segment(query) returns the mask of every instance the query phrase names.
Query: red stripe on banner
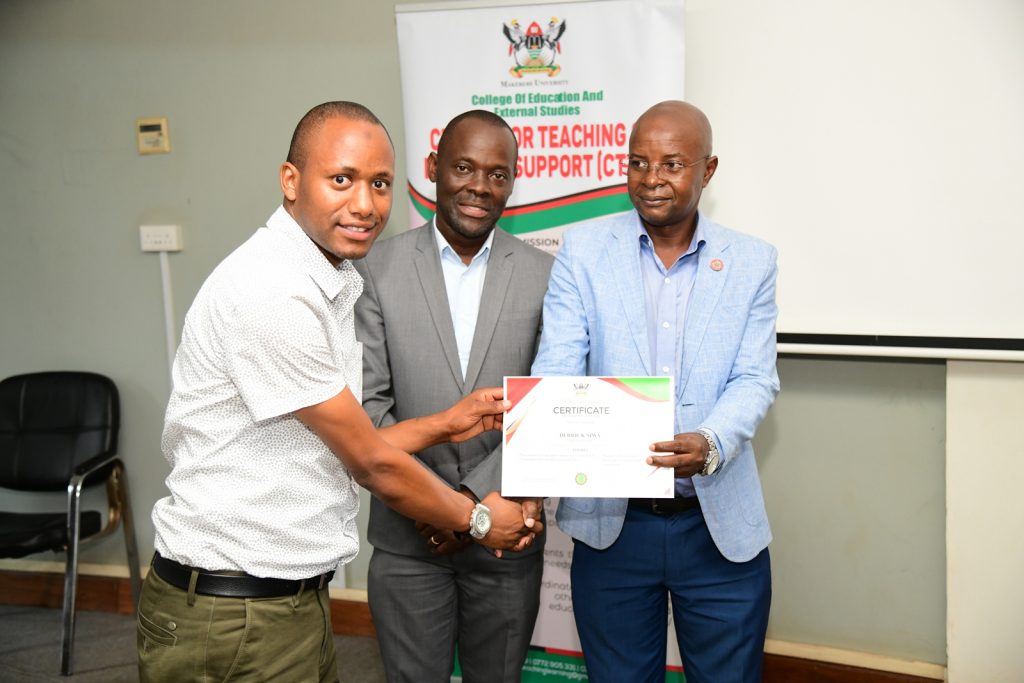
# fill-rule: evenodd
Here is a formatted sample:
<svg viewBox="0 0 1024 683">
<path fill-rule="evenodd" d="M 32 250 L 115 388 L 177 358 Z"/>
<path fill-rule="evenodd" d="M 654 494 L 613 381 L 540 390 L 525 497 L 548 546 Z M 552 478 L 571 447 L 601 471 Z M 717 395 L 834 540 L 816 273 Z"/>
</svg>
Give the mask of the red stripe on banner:
<svg viewBox="0 0 1024 683">
<path fill-rule="evenodd" d="M 625 185 L 617 185 L 613 186 L 586 191 L 539 202 L 510 207 L 503 212 L 502 217 L 511 217 L 538 213 L 568 205 L 575 204 L 610 196 L 625 194 L 627 190 Z M 432 212 L 436 212 L 436 201 L 430 199 L 418 191 L 412 184 L 408 182 L 408 189 L 415 202 Z"/>
<path fill-rule="evenodd" d="M 423 205 L 431 211 L 436 211 L 436 202 L 430 199 L 417 191 L 411 183 L 408 183 L 409 192 L 414 195 L 414 199 Z"/>
<path fill-rule="evenodd" d="M 565 650 L 556 648 L 546 647 L 542 647 L 543 651 L 547 653 L 554 654 L 576 657 L 582 658 L 584 654 L 580 651 Z"/>
<path fill-rule="evenodd" d="M 609 187 L 591 190 L 531 204 L 526 204 L 506 209 L 503 216 L 515 216 L 538 212 L 566 205 L 619 194 L 624 194 L 626 190 L 626 185 L 617 185 Z"/>
</svg>

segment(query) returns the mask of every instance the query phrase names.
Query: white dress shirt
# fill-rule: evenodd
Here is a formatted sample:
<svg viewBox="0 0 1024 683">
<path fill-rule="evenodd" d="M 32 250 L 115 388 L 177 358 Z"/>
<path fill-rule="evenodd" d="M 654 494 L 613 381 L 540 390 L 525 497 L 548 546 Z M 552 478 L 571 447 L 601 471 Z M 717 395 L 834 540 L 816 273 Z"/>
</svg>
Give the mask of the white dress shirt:
<svg viewBox="0 0 1024 683">
<path fill-rule="evenodd" d="M 458 350 L 463 379 L 465 379 L 472 345 L 493 237 L 493 231 L 489 233 L 484 243 L 468 265 L 463 263 L 460 256 L 455 252 L 437 228 L 435 216 L 433 222 L 435 237 L 438 248 Z"/>
</svg>

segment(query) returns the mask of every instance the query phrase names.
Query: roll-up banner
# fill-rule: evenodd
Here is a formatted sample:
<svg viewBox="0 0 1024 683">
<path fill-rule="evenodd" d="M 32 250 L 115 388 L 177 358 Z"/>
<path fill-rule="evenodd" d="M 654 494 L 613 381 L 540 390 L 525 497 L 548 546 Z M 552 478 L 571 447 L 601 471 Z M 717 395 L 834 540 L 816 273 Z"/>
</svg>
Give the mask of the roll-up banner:
<svg viewBox="0 0 1024 683">
<path fill-rule="evenodd" d="M 519 158 L 514 191 L 499 225 L 525 241 L 553 253 L 558 250 L 564 229 L 572 224 L 629 210 L 623 166 L 630 130 L 638 115 L 657 101 L 682 98 L 684 81 L 684 0 L 591 0 L 554 3 L 513 3 L 454 2 L 396 6 L 396 15 L 402 86 L 411 227 L 433 216 L 435 193 L 425 165 L 446 123 L 456 115 L 471 109 L 484 109 L 502 116 L 514 130 L 519 144 Z"/>
<path fill-rule="evenodd" d="M 565 2 L 448 2 L 396 6 L 396 17 L 403 97 L 410 227 L 428 220 L 435 211 L 435 190 L 427 175 L 427 161 L 448 121 L 465 110 L 484 109 L 502 116 L 514 130 L 520 147 L 515 188 L 499 226 L 525 241 L 553 253 L 560 247 L 563 230 L 574 224 L 630 210 L 623 167 L 630 130 L 638 115 L 657 101 L 684 98 L 684 0 L 585 0 Z M 540 612 L 522 679 L 529 682 L 586 681 L 587 677 L 573 618 L 569 572 L 573 542 L 549 522 Z M 666 681 L 684 681 L 670 617 L 667 613 L 669 636 Z M 556 500 L 547 500 L 548 521 L 553 523 Z M 452 680 L 462 680 L 458 668 Z"/>
</svg>

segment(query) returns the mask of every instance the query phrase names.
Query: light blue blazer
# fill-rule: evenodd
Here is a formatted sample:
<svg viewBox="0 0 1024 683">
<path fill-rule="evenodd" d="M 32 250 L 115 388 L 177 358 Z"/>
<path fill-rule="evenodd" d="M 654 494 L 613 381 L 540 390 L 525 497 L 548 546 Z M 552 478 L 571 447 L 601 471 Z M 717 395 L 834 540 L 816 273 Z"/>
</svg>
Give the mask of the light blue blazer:
<svg viewBox="0 0 1024 683">
<path fill-rule="evenodd" d="M 731 561 L 748 561 L 772 540 L 751 441 L 780 387 L 776 367 L 776 249 L 765 242 L 725 228 L 699 215 L 706 242 L 698 253 L 698 267 L 686 315 L 681 363 L 676 373 L 675 431 L 682 434 L 704 426 L 718 435 L 723 463 L 713 476 L 693 478 L 707 525 L 720 552 Z M 652 376 L 638 238 L 639 218 L 635 211 L 567 230 L 554 265 L 544 303 L 542 336 L 532 375 Z M 556 516 L 558 526 L 569 535 L 599 550 L 612 545 L 622 529 L 628 499 L 562 498 Z"/>
</svg>

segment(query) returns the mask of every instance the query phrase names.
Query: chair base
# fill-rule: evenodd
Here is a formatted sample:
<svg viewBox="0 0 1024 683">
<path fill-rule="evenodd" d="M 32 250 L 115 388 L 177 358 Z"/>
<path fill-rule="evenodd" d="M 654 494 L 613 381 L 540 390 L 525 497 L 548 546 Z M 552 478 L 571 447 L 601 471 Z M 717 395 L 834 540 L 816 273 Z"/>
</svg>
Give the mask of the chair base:
<svg viewBox="0 0 1024 683">
<path fill-rule="evenodd" d="M 62 621 L 61 658 L 61 673 L 66 676 L 73 674 L 73 654 L 78 576 L 78 563 L 80 539 L 80 527 L 73 522 L 79 518 L 81 488 L 88 474 L 83 473 L 73 480 L 73 485 L 69 485 L 68 516 L 69 524 Z M 107 527 L 100 533 L 87 540 L 97 539 L 114 531 L 121 520 L 124 531 L 126 550 L 133 595 L 133 607 L 137 609 L 140 590 L 140 575 L 134 525 L 127 484 L 122 463 L 117 459 L 107 481 L 108 498 L 112 512 Z"/>
</svg>

